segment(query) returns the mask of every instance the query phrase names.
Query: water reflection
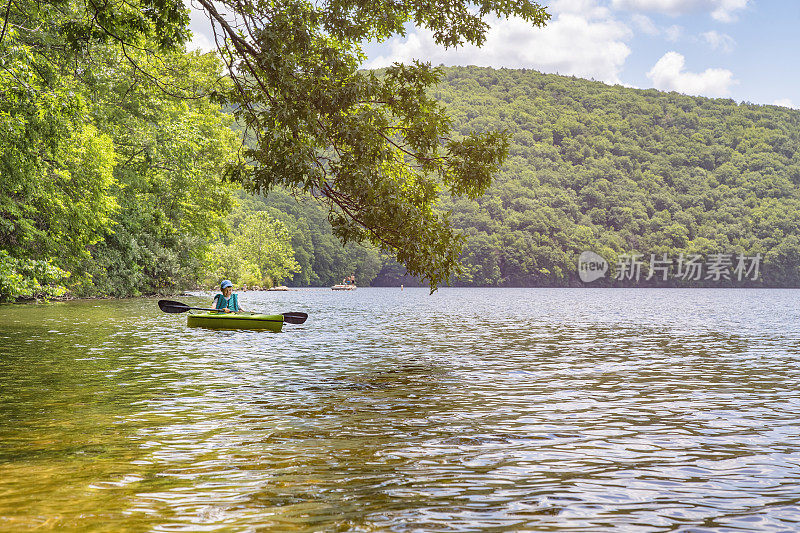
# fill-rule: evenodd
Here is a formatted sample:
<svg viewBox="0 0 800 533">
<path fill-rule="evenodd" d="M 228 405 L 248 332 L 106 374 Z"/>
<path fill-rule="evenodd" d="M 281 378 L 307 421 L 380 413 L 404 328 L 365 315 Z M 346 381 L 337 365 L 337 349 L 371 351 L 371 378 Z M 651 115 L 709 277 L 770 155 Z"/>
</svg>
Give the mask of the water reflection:
<svg viewBox="0 0 800 533">
<path fill-rule="evenodd" d="M 243 306 L 267 311 L 304 310 L 312 316 L 304 326 L 289 326 L 280 334 L 189 329 L 183 316 L 161 314 L 152 300 L 140 300 L 1 307 L 0 312 L 0 496 L 0 531 L 42 526 L 62 529 L 279 531 L 364 530 L 434 531 L 513 530 L 788 530 L 800 528 L 799 377 L 798 291 L 685 291 L 443 290 L 429 298 L 425 290 L 360 290 L 346 294 L 318 290 L 242 294 Z M 186 302 L 203 305 L 208 300 L 199 296 Z"/>
</svg>

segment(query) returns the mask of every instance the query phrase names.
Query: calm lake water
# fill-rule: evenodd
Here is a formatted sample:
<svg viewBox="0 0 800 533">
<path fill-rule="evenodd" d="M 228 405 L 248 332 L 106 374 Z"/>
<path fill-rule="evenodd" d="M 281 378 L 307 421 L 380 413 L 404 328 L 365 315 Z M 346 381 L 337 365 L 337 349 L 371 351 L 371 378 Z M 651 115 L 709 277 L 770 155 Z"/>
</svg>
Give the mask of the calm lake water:
<svg viewBox="0 0 800 533">
<path fill-rule="evenodd" d="M 443 289 L 431 297 L 425 289 L 359 289 L 353 292 L 308 289 L 282 293 L 241 293 L 240 301 L 249 311 L 307 311 L 311 318 L 302 326 L 287 325 L 282 333 L 216 331 L 187 328 L 185 315 L 163 315 L 153 299 L 0 306 L 0 531 L 18 531 L 33 528 L 84 531 L 672 531 L 798 531 L 800 521 L 800 290 Z M 205 307 L 211 299 L 205 295 L 176 299 Z"/>
</svg>

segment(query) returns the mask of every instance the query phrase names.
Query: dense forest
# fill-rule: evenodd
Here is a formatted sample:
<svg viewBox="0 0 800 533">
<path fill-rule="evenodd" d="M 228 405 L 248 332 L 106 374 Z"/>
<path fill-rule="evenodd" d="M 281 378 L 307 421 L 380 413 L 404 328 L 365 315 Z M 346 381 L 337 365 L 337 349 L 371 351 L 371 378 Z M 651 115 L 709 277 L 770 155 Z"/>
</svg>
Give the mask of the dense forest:
<svg viewBox="0 0 800 533">
<path fill-rule="evenodd" d="M 476 200 L 445 198 L 444 206 L 452 211 L 451 221 L 465 236 L 463 259 L 468 272 L 456 285 L 497 286 L 581 286 L 576 263 L 582 251 L 595 251 L 609 262 L 611 273 L 594 285 L 743 286 L 800 286 L 800 111 L 648 90 L 639 90 L 528 70 L 445 67 L 435 97 L 447 106 L 455 131 L 465 134 L 473 131 L 506 130 L 511 136 L 509 159 L 485 195 Z M 325 214 L 311 202 L 298 203 L 279 190 L 264 198 L 254 198 L 251 208 L 268 210 L 292 228 L 293 244 L 304 266 L 289 282 L 298 285 L 327 284 L 352 271 L 361 284 L 413 284 L 399 264 L 372 251 L 340 253 L 325 224 Z M 641 278 L 613 280 L 618 260 L 636 253 L 642 256 Z M 735 276 L 736 258 L 760 258 L 759 275 Z M 680 257 L 702 261 L 698 276 L 677 276 Z M 724 262 L 726 255 L 731 263 L 718 277 L 702 270 L 714 256 Z M 664 266 L 664 257 L 671 263 L 669 275 L 655 275 L 647 282 L 652 255 Z"/>
<path fill-rule="evenodd" d="M 359 285 L 412 283 L 401 265 L 373 248 L 338 242 L 327 220 L 327 210 L 311 198 L 298 198 L 278 187 L 265 196 L 243 193 L 223 178 L 240 142 L 231 116 L 211 98 L 169 94 L 123 60 L 121 48 L 109 45 L 91 56 L 97 69 L 79 69 L 69 60 L 60 65 L 39 60 L 25 45 L 6 37 L 0 50 L 5 62 L 0 72 L 0 174 L 0 298 L 168 293 L 193 286 L 211 286 L 224 276 L 248 284 L 330 285 L 353 273 Z M 510 142 L 509 158 L 485 195 L 475 200 L 442 198 L 453 225 L 463 233 L 466 275 L 453 284 L 484 286 L 579 286 L 577 260 L 582 251 L 596 251 L 612 265 L 629 254 L 641 254 L 645 275 L 651 254 L 672 259 L 721 255 L 742 256 L 761 258 L 759 279 L 671 279 L 651 282 L 671 285 L 800 286 L 800 111 L 618 86 L 527 70 L 442 68 L 442 79 L 432 95 L 446 106 L 457 135 L 493 130 L 507 131 Z M 174 54 L 167 75 L 181 81 L 191 80 L 197 94 L 213 94 L 215 84 L 225 83 L 214 55 Z M 635 280 L 612 281 L 609 276 L 596 284 L 632 284 Z"/>
<path fill-rule="evenodd" d="M 232 188 L 221 179 L 226 166 L 236 155 L 237 141 L 232 118 L 208 97 L 223 81 L 220 64 L 213 55 L 172 53 L 156 62 L 144 52 L 116 44 L 98 45 L 85 55 L 70 53 L 57 45 L 60 35 L 51 35 L 56 53 L 42 54 L 40 43 L 25 42 L 11 30 L 0 43 L 0 228 L 0 299 L 63 296 L 132 295 L 171 291 L 197 283 L 207 256 L 208 243 L 224 226 L 223 218 L 232 207 Z"/>
<path fill-rule="evenodd" d="M 522 70 L 498 70 L 471 67 L 447 69 L 435 96 L 447 105 L 457 131 L 493 128 L 507 129 L 512 136 L 510 158 L 486 195 L 476 201 L 460 200 L 449 204 L 453 211 L 452 220 L 467 236 L 464 258 L 472 275 L 469 284 L 526 286 L 579 284 L 575 260 L 582 251 L 591 249 L 613 264 L 623 254 L 677 258 L 692 255 L 728 254 L 762 258 L 758 285 L 800 287 L 800 111 L 783 108 L 605 85 L 598 82 Z"/>
</svg>

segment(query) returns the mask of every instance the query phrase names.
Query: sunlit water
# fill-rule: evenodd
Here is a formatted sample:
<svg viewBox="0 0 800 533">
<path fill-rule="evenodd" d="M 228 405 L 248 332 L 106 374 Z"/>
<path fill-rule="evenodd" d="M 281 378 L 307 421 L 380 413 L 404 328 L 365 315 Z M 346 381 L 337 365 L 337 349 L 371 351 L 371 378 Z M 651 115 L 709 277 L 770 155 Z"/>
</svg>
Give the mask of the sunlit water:
<svg viewBox="0 0 800 533">
<path fill-rule="evenodd" d="M 241 293 L 241 304 L 250 310 L 309 312 L 305 326 L 287 325 L 281 333 L 188 329 L 185 316 L 161 314 L 153 299 L 0 306 L 0 530 L 53 529 L 83 531 L 609 531 L 797 531 L 800 522 L 800 290 L 540 290 L 442 289 L 432 297 L 423 289 L 359 289 L 351 292 L 310 289 L 281 293 Z M 208 305 L 210 297 L 182 297 L 189 305 Z"/>
</svg>

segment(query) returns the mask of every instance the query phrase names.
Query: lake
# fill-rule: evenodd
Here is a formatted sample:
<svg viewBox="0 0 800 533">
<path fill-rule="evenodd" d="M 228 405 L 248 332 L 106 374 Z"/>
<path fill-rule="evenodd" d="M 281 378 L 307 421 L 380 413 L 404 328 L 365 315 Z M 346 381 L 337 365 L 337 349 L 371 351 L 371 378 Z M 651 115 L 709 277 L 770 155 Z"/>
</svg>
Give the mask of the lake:
<svg viewBox="0 0 800 533">
<path fill-rule="evenodd" d="M 304 311 L 311 315 L 303 326 L 286 325 L 282 333 L 189 329 L 184 315 L 161 314 L 154 298 L 0 306 L 0 530 L 52 529 L 82 531 L 643 531 L 800 531 L 800 290 L 562 289 L 442 289 L 430 297 L 426 289 L 360 288 L 350 293 L 319 289 L 239 294 L 244 309 L 269 312 Z M 173 299 L 208 307 L 210 293 Z"/>
</svg>

